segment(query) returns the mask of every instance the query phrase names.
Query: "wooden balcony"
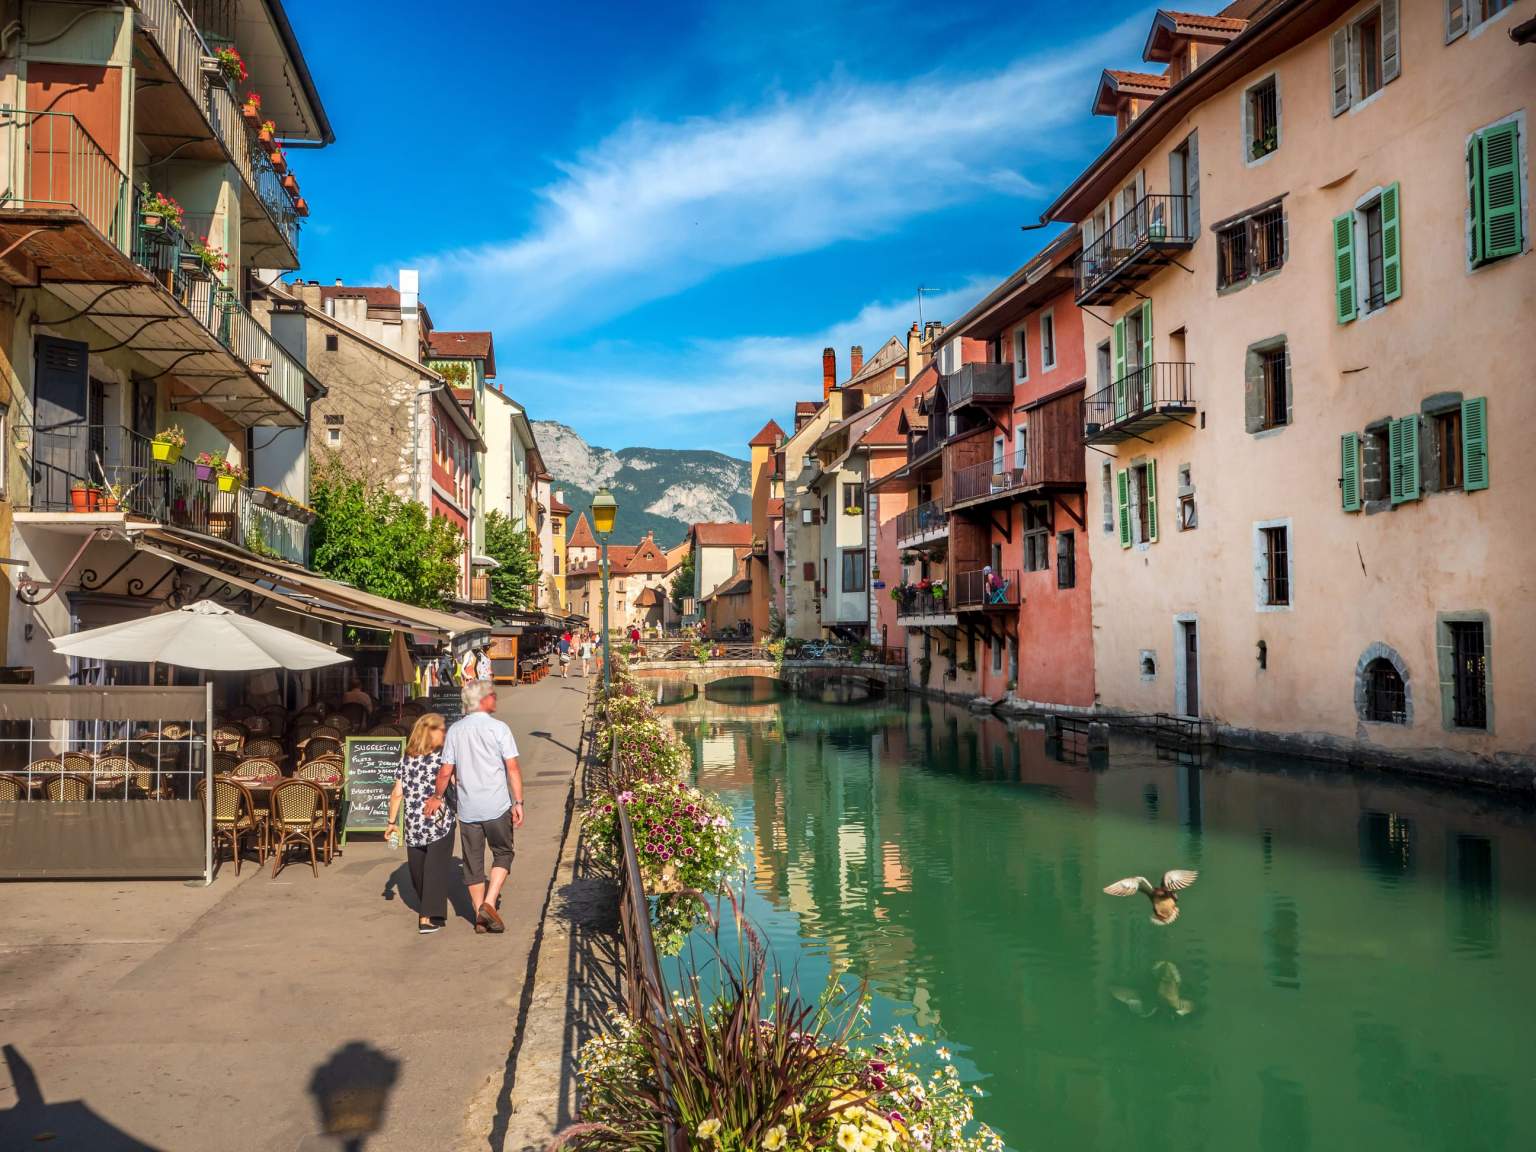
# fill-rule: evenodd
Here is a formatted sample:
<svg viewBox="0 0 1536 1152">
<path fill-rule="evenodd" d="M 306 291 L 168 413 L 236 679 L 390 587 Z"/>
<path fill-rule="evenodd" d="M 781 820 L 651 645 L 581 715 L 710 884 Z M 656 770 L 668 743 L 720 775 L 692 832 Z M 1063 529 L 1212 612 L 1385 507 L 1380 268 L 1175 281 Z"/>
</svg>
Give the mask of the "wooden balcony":
<svg viewBox="0 0 1536 1152">
<path fill-rule="evenodd" d="M 1109 387 L 1089 397 L 1084 404 L 1084 444 L 1118 443 L 1134 437 L 1143 439 L 1146 432 L 1167 422 L 1188 423 L 1195 410 L 1192 382 L 1193 364 L 1181 362 L 1156 362 L 1130 372 Z"/>
<path fill-rule="evenodd" d="M 1111 304 L 1163 267 L 1175 261 L 1179 253 L 1192 247 L 1198 237 L 1190 217 L 1189 196 L 1151 193 L 1140 200 L 1075 259 L 1076 302 L 1081 306 Z"/>
</svg>

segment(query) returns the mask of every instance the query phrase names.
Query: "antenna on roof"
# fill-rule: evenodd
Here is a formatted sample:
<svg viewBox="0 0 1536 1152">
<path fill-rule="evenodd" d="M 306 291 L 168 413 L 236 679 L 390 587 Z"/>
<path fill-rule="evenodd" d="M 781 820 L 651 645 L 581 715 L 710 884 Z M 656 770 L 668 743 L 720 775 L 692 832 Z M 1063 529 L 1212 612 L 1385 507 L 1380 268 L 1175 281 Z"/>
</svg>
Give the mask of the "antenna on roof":
<svg viewBox="0 0 1536 1152">
<path fill-rule="evenodd" d="M 925 294 L 940 294 L 943 290 L 919 285 L 917 288 L 917 301 L 919 316 L 919 326 L 922 327 L 923 323 L 923 318 L 922 299 Z"/>
</svg>

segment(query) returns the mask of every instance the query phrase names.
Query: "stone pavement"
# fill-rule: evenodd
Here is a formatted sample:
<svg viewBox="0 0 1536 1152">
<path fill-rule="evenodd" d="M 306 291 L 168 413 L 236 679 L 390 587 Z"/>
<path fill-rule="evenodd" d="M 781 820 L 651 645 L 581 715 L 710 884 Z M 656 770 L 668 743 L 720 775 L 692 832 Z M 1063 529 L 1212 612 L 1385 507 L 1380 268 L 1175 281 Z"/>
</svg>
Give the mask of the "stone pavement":
<svg viewBox="0 0 1536 1152">
<path fill-rule="evenodd" d="M 295 858 L 275 881 L 249 857 L 238 879 L 227 861 L 208 889 L 166 882 L 33 883 L 0 885 L 0 1147 L 106 1152 L 129 1149 L 303 1152 L 340 1147 L 323 1132 L 317 1093 L 366 1114 L 384 1112 L 365 1149 L 502 1149 L 511 1112 L 511 1054 L 526 1002 L 531 945 L 550 894 L 569 808 L 587 695 L 584 680 L 555 678 L 504 691 L 498 706 L 519 741 L 528 815 L 502 905 L 506 934 L 478 937 L 464 918 L 434 936 L 418 937 L 404 853 L 369 837 L 355 840 L 317 879 Z M 458 887 L 454 909 L 467 915 L 468 895 Z"/>
</svg>

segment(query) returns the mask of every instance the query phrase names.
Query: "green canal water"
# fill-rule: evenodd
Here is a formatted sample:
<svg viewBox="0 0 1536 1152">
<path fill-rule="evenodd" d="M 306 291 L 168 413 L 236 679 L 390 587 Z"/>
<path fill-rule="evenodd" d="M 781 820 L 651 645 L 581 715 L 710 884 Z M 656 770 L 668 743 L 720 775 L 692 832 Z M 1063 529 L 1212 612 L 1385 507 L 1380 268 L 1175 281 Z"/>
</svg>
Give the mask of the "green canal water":
<svg viewBox="0 0 1536 1152">
<path fill-rule="evenodd" d="M 964 1077 L 985 1090 L 977 1111 L 1017 1150 L 1448 1150 L 1536 1149 L 1536 819 L 1531 811 L 1482 793 L 1457 793 L 1301 762 L 1207 754 L 1200 765 L 1159 758 L 1150 745 L 1118 741 L 1098 766 L 1069 747 L 1054 756 L 1041 731 L 916 698 L 908 703 L 815 703 L 730 686 L 667 708 L 694 748 L 699 782 L 729 802 L 749 850 L 746 906 L 784 968 L 813 993 L 833 971 L 868 982 L 877 1031 L 897 1022 L 946 1040 Z M 1173 866 L 1200 870 L 1173 926 L 1154 926 L 1146 899 L 1107 897 L 1101 888 L 1125 875 L 1156 877 Z"/>
</svg>

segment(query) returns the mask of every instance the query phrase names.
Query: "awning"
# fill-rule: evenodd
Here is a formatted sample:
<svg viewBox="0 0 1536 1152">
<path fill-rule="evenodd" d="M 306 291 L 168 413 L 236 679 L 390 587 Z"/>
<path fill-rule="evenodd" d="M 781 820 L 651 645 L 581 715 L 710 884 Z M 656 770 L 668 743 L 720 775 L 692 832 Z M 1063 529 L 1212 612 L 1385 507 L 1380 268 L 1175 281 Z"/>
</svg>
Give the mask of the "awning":
<svg viewBox="0 0 1536 1152">
<path fill-rule="evenodd" d="M 490 642 L 490 624 L 476 617 L 410 605 L 368 593 L 284 562 L 259 559 L 221 542 L 176 529 L 156 527 L 135 535 L 134 547 L 172 563 L 224 580 L 232 586 L 265 598 L 275 606 L 294 613 L 368 629 L 407 632 L 451 645 L 455 655 Z"/>
</svg>

